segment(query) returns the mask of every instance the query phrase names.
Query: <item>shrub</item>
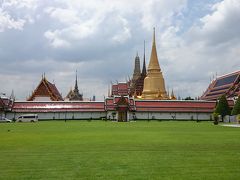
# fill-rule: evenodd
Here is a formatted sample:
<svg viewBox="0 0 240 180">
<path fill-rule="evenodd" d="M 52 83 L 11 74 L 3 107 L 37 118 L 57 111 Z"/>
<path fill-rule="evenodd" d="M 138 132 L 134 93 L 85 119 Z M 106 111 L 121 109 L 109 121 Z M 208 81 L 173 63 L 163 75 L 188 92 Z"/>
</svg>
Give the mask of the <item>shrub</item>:
<svg viewBox="0 0 240 180">
<path fill-rule="evenodd" d="M 240 124 L 240 114 L 238 114 L 236 118 L 239 124 Z"/>
<path fill-rule="evenodd" d="M 213 121 L 214 125 L 218 125 L 219 119 L 219 114 L 214 112 L 213 115 Z"/>
<path fill-rule="evenodd" d="M 231 113 L 231 115 L 236 115 L 240 114 L 240 96 L 238 96 L 238 98 L 235 104 Z"/>
<path fill-rule="evenodd" d="M 225 95 L 222 95 L 218 100 L 218 102 L 216 108 L 214 112 L 220 115 L 221 115 L 222 119 L 223 122 L 223 118 L 227 115 L 230 115 L 231 111 L 230 113 L 230 109 Z"/>
</svg>

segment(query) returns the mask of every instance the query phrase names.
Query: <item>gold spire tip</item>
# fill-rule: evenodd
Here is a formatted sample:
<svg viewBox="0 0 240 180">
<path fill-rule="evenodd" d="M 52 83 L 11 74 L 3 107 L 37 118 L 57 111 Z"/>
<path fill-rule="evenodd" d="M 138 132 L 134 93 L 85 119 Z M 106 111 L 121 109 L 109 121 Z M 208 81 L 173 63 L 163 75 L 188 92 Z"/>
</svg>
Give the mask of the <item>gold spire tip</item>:
<svg viewBox="0 0 240 180">
<path fill-rule="evenodd" d="M 153 41 L 155 44 L 155 26 L 153 29 Z"/>
</svg>

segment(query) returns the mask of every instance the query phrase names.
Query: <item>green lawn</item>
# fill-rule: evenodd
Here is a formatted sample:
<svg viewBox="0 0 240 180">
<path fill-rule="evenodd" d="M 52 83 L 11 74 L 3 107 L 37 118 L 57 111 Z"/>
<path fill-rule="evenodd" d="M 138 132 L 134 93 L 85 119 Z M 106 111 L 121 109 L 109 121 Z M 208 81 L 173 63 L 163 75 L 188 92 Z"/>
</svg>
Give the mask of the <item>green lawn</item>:
<svg viewBox="0 0 240 180">
<path fill-rule="evenodd" d="M 0 124 L 0 179 L 96 179 L 165 179 L 212 179 L 216 180 L 223 179 L 229 180 L 236 179 L 240 179 L 240 128 L 216 126 L 209 122 L 161 122 L 155 121 L 147 122 L 123 123 L 94 121 L 90 122 L 82 121 L 48 121 L 50 122 Z"/>
</svg>

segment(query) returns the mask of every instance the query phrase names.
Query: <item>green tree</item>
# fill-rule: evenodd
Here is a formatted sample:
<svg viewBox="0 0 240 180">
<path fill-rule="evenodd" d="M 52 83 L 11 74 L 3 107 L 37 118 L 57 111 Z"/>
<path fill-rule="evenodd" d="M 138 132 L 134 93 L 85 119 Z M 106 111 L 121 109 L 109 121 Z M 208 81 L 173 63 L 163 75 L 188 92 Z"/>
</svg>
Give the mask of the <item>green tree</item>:
<svg viewBox="0 0 240 180">
<path fill-rule="evenodd" d="M 185 100 L 195 100 L 191 97 L 189 96 L 184 99 Z"/>
<path fill-rule="evenodd" d="M 237 100 L 235 104 L 231 113 L 232 115 L 236 115 L 240 114 L 240 95 L 239 95 Z"/>
<path fill-rule="evenodd" d="M 227 99 L 225 95 L 222 95 L 218 100 L 218 102 L 216 108 L 214 112 L 219 114 L 220 115 L 221 115 L 222 119 L 223 121 L 223 119 L 226 115 L 230 115 L 231 113 L 230 108 L 228 104 Z"/>
</svg>

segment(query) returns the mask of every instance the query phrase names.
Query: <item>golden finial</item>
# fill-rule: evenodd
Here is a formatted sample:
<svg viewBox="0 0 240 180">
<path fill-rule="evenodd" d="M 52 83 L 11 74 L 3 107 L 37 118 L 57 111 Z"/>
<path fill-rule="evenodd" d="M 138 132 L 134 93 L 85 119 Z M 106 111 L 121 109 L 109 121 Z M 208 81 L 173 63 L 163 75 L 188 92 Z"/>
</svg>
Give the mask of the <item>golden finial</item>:
<svg viewBox="0 0 240 180">
<path fill-rule="evenodd" d="M 153 43 L 155 43 L 155 26 L 153 29 Z"/>
</svg>

